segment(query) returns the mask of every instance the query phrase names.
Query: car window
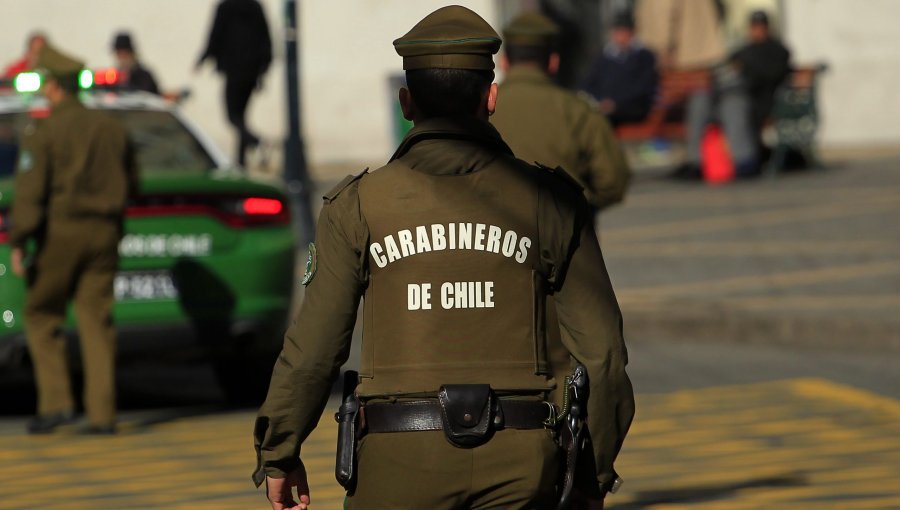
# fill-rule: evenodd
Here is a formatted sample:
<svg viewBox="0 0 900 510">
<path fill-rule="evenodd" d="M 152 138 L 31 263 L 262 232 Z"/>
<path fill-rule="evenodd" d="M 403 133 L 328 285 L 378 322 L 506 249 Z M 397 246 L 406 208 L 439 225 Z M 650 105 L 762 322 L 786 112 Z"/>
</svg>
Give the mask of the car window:
<svg viewBox="0 0 900 510">
<path fill-rule="evenodd" d="M 152 172 L 170 170 L 209 170 L 216 166 L 212 158 L 198 141 L 176 117 L 169 112 L 163 111 L 119 110 L 106 110 L 124 123 L 136 148 L 140 172 Z M 0 178 L 13 175 L 18 149 L 18 142 L 25 127 L 30 121 L 28 113 L 0 113 Z"/>
</svg>

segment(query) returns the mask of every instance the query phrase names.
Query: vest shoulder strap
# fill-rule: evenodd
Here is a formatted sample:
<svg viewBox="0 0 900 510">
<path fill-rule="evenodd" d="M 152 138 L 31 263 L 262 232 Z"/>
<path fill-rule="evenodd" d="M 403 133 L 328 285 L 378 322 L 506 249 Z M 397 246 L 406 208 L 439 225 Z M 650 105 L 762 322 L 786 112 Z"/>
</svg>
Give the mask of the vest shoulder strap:
<svg viewBox="0 0 900 510">
<path fill-rule="evenodd" d="M 535 161 L 537 166 L 547 171 L 552 175 L 556 176 L 562 181 L 573 188 L 580 193 L 583 191 L 583 186 L 563 168 L 559 166 L 552 168 Z"/>
<path fill-rule="evenodd" d="M 323 198 L 328 202 L 333 201 L 337 196 L 354 182 L 360 179 L 367 174 L 369 169 L 365 168 L 363 171 L 355 175 L 348 175 L 344 178 L 332 189 L 323 195 Z"/>
</svg>

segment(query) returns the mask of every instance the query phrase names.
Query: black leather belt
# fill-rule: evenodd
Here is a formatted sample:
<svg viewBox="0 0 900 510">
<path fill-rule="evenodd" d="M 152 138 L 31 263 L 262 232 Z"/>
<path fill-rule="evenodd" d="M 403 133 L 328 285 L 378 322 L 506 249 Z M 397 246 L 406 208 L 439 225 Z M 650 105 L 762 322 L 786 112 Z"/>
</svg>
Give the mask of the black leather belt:
<svg viewBox="0 0 900 510">
<path fill-rule="evenodd" d="M 420 400 L 418 401 L 401 401 L 393 403 L 380 403 L 366 404 L 363 408 L 364 421 L 367 433 L 405 432 L 418 431 L 443 430 L 440 404 L 435 400 Z M 500 400 L 500 411 L 494 419 L 493 428 L 537 429 L 545 427 L 544 421 L 551 415 L 550 404 L 545 402 L 521 400 Z"/>
</svg>

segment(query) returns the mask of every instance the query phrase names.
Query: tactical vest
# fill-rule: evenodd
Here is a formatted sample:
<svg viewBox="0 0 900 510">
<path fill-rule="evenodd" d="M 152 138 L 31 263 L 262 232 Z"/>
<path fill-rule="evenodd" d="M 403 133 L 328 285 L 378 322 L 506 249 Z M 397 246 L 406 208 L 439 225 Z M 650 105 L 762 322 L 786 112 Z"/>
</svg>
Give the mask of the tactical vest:
<svg viewBox="0 0 900 510">
<path fill-rule="evenodd" d="M 443 384 L 487 383 L 497 390 L 545 391 L 553 385 L 548 373 L 544 320 L 545 281 L 537 220 L 540 189 L 533 172 L 524 171 L 509 159 L 500 158 L 476 172 L 456 175 L 432 175 L 414 170 L 398 159 L 361 180 L 359 187 L 360 207 L 370 233 L 367 257 L 370 277 L 364 297 L 364 320 L 359 394 L 365 396 L 434 392 Z"/>
</svg>

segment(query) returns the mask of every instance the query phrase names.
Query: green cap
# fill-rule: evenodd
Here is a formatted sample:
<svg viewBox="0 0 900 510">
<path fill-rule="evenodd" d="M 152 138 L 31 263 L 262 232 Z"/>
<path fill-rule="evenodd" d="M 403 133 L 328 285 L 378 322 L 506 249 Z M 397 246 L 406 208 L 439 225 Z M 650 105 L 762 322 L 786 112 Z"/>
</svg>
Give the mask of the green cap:
<svg viewBox="0 0 900 510">
<path fill-rule="evenodd" d="M 74 75 L 80 72 L 84 67 L 84 63 L 74 58 L 63 53 L 47 44 L 45 44 L 40 51 L 37 62 L 37 67 L 46 70 L 48 75 L 57 78 Z"/>
<path fill-rule="evenodd" d="M 482 70 L 491 70 L 495 68 L 492 56 L 498 52 L 501 42 L 499 35 L 484 19 L 471 10 L 461 6 L 454 5 L 441 8 L 431 13 L 414 26 L 408 33 L 393 42 L 396 51 L 403 59 L 403 70 L 436 68 Z"/>
<path fill-rule="evenodd" d="M 558 26 L 550 19 L 536 11 L 527 11 L 514 18 L 504 31 L 504 38 L 507 44 L 513 46 L 523 46 L 556 47 L 560 31 Z"/>
</svg>

